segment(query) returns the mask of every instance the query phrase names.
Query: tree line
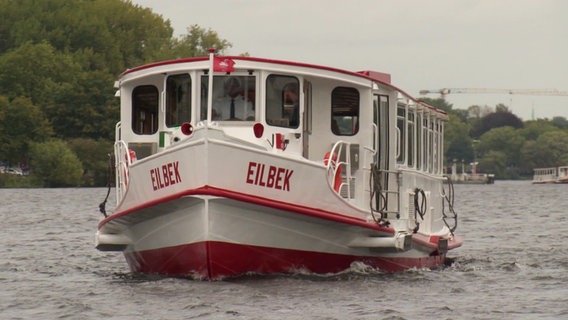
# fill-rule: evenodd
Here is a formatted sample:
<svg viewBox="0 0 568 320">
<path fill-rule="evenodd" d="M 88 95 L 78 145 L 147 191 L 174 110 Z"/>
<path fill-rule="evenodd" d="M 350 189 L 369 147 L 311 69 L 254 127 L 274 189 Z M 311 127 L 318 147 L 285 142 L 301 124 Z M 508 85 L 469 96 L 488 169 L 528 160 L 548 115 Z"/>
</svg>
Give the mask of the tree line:
<svg viewBox="0 0 568 320">
<path fill-rule="evenodd" d="M 206 55 L 208 48 L 215 47 L 221 54 L 233 45 L 212 30 L 195 25 L 188 26 L 186 34 L 175 38 L 169 21 L 148 9 L 133 4 L 127 0 L 18 0 L 0 0 L 0 104 L 0 160 L 7 165 L 30 168 L 30 175 L 23 178 L 0 173 L 0 187 L 42 187 L 103 186 L 107 184 L 108 154 L 112 152 L 114 129 L 119 117 L 119 101 L 115 98 L 113 84 L 117 76 L 126 69 L 154 61 Z M 568 165 L 568 123 L 564 117 L 523 122 L 502 104 L 493 108 L 471 106 L 465 110 L 455 109 L 443 99 L 425 99 L 424 101 L 448 112 L 450 120 L 446 126 L 445 151 L 447 165 L 457 161 L 466 163 L 479 162 L 480 171 L 495 173 L 498 179 L 515 179 L 531 176 L 533 168 L 563 165 Z"/>
<path fill-rule="evenodd" d="M 423 101 L 446 111 L 449 115 L 449 121 L 446 127 L 445 143 L 444 147 L 446 164 L 450 166 L 454 161 L 467 164 L 478 163 L 478 172 L 491 173 L 495 174 L 496 179 L 526 179 L 532 177 L 534 168 L 554 167 L 568 164 L 568 121 L 565 117 L 557 116 L 550 119 L 542 119 L 523 121 L 510 111 L 506 105 L 500 103 L 494 107 L 473 105 L 465 109 L 455 109 L 442 98 L 436 99 L 424 98 Z"/>
<path fill-rule="evenodd" d="M 187 33 L 175 38 L 170 22 L 152 11 L 125 0 L 18 0 L 0 0 L 0 92 L 0 160 L 5 166 L 30 168 L 30 175 L 23 178 L 0 173 L 0 186 L 66 187 L 71 186 L 104 186 L 107 182 L 107 154 L 111 152 L 115 125 L 119 118 L 118 100 L 114 96 L 113 84 L 118 74 L 129 68 L 155 61 L 206 55 L 209 48 L 214 47 L 222 53 L 233 45 L 226 40 L 221 39 L 215 31 L 191 24 L 187 29 Z"/>
</svg>

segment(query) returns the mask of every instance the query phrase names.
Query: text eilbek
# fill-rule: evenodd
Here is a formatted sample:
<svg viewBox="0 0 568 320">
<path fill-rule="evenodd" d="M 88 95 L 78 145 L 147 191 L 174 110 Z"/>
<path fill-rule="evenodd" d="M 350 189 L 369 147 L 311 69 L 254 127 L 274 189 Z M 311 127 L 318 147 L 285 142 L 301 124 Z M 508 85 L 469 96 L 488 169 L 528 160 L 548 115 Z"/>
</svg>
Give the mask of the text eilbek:
<svg viewBox="0 0 568 320">
<path fill-rule="evenodd" d="M 179 173 L 178 166 L 178 161 L 174 161 L 176 162 L 171 162 L 150 170 L 150 174 L 154 191 L 173 185 L 182 181 Z"/>
<path fill-rule="evenodd" d="M 266 166 L 265 164 L 253 162 L 249 162 L 248 170 L 247 174 L 246 183 L 279 190 L 290 191 L 290 179 L 293 173 L 293 170 L 283 168 L 274 166 Z"/>
</svg>

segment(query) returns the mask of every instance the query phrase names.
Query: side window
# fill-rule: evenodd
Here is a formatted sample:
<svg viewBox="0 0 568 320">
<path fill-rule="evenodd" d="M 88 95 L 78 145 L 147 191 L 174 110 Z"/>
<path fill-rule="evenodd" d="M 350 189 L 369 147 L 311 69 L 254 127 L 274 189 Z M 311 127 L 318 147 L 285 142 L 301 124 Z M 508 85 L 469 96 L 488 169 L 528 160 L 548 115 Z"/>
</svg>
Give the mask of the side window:
<svg viewBox="0 0 568 320">
<path fill-rule="evenodd" d="M 137 134 L 153 134 L 157 132 L 158 126 L 159 93 L 157 87 L 150 85 L 143 86 L 139 86 L 134 89 L 132 93 L 132 130 Z"/>
<path fill-rule="evenodd" d="M 331 130 L 335 135 L 354 136 L 358 131 L 359 105 L 360 99 L 358 89 L 347 87 L 337 87 L 332 91 L 331 104 Z"/>
<path fill-rule="evenodd" d="M 213 83 L 212 120 L 215 121 L 255 121 L 256 80 L 255 76 L 243 76 L 229 75 L 227 76 L 213 76 Z M 207 114 L 208 82 L 208 76 L 202 76 L 201 81 L 201 119 L 205 119 Z"/>
<path fill-rule="evenodd" d="M 269 125 L 290 128 L 298 128 L 299 124 L 299 80 L 293 76 L 273 75 L 267 76 L 266 85 L 266 121 Z"/>
<path fill-rule="evenodd" d="M 397 163 L 405 163 L 407 147 L 407 139 L 406 132 L 407 134 L 406 125 L 406 113 L 407 111 L 406 104 L 398 103 L 397 110 L 397 129 L 398 135 L 397 158 Z"/>
<path fill-rule="evenodd" d="M 191 122 L 191 79 L 188 74 L 172 75 L 168 77 L 166 83 L 166 127 L 174 127 L 179 126 L 185 122 Z"/>
</svg>

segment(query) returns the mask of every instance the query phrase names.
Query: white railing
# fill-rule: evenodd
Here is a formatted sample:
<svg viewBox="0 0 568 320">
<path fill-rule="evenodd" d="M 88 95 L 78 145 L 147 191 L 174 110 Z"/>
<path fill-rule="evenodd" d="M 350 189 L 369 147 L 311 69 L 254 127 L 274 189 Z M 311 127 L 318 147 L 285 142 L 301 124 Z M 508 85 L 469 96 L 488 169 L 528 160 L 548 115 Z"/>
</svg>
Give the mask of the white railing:
<svg viewBox="0 0 568 320">
<path fill-rule="evenodd" d="M 114 148 L 115 160 L 116 198 L 117 205 L 120 203 L 128 187 L 129 177 L 129 166 L 132 162 L 128 148 L 127 144 L 124 141 L 120 140 L 115 142 Z"/>
</svg>

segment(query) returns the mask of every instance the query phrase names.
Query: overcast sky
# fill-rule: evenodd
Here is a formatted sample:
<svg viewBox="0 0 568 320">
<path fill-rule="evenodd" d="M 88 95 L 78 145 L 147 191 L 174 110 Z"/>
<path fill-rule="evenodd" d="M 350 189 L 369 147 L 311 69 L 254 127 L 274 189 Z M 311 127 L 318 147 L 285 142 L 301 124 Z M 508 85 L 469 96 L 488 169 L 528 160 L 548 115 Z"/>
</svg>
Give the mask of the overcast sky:
<svg viewBox="0 0 568 320">
<path fill-rule="evenodd" d="M 372 70 L 390 73 L 394 85 L 417 97 L 421 89 L 462 88 L 530 89 L 556 89 L 568 92 L 568 1 L 561 0 L 289 0 L 132 0 L 134 4 L 149 8 L 170 22 L 176 35 L 187 34 L 187 27 L 194 24 L 216 31 L 220 37 L 234 44 L 228 53 L 236 55 L 247 51 L 251 56 L 304 62 L 355 71 Z M 492 106 L 502 102 L 525 121 L 534 118 L 568 117 L 568 96 L 532 96 L 481 94 L 452 94 L 445 97 L 455 108 L 464 109 L 471 105 Z"/>
</svg>

